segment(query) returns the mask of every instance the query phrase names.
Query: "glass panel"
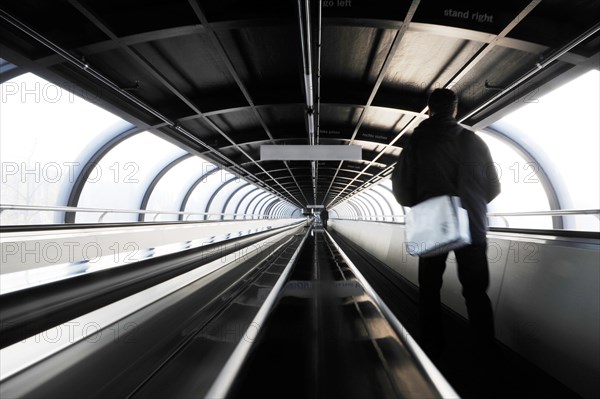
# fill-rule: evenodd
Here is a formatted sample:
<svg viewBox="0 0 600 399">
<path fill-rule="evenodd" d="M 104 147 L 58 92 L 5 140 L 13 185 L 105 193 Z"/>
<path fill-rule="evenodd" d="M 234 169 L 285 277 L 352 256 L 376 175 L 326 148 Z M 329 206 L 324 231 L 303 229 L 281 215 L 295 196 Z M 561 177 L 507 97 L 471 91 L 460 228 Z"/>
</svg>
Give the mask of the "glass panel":
<svg viewBox="0 0 600 399">
<path fill-rule="evenodd" d="M 186 193 L 199 178 L 205 173 L 215 168 L 215 165 L 198 157 L 192 157 L 181 162 L 167 172 L 156 186 L 148 202 L 147 210 L 151 210 L 179 212 L 183 200 Z M 147 220 L 168 221 L 173 221 L 178 220 L 178 216 L 174 214 L 160 214 L 156 218 L 149 216 Z"/>
<path fill-rule="evenodd" d="M 534 211 L 545 211 L 550 210 L 549 201 L 543 186 L 536 172 L 540 168 L 537 164 L 527 161 L 517 153 L 514 149 L 504 142 L 483 132 L 477 132 L 489 147 L 501 184 L 501 192 L 488 206 L 488 213 L 500 212 L 504 213 Z M 505 217 L 490 217 L 490 226 L 519 228 L 552 229 L 552 218 L 548 216 L 509 216 Z"/>
<path fill-rule="evenodd" d="M 282 216 L 289 217 L 290 217 L 295 214 L 294 213 L 298 214 L 299 211 L 300 215 L 302 212 L 303 211 L 295 206 L 289 204 L 285 204 L 287 205 L 283 208 L 282 215 Z M 295 211 L 298 210 L 298 212 Z"/>
<path fill-rule="evenodd" d="M 381 213 L 375 206 L 376 205 L 372 204 L 372 199 L 360 193 L 356 197 L 358 202 L 359 202 L 364 205 L 364 206 L 367 210 L 368 214 L 366 216 L 368 221 L 369 220 L 375 220 L 374 216 Z"/>
<path fill-rule="evenodd" d="M 353 219 L 358 217 L 358 214 L 356 210 L 350 203 L 346 202 L 347 203 L 343 204 L 345 211 L 346 217 L 351 218 Z"/>
<path fill-rule="evenodd" d="M 35 75 L 28 73 L 11 79 L 0 85 L 1 106 L 0 129 L 0 157 L 2 169 L 1 200 L 3 204 L 46 206 L 66 205 L 69 193 L 76 176 L 90 156 L 105 142 L 119 133 L 133 126 L 90 102 Z M 58 212 L 4 211 L 2 215 L 2 224 L 20 224 L 63 223 L 62 214 Z"/>
<path fill-rule="evenodd" d="M 387 201 L 391 209 L 390 215 L 403 215 L 402 207 L 398 203 L 391 192 L 385 188 L 389 185 L 390 190 L 391 188 L 391 180 L 387 179 L 385 182 L 374 187 L 373 190 L 377 192 L 383 196 Z"/>
<path fill-rule="evenodd" d="M 242 186 L 246 184 L 246 182 L 232 175 L 230 175 L 226 183 L 221 188 L 212 201 L 210 207 L 207 212 L 217 214 L 225 213 L 223 209 L 225 203 L 231 195 L 236 190 Z M 222 219 L 224 215 L 220 215 L 218 219 Z M 217 216 L 210 218 L 213 219 L 217 219 Z"/>
<path fill-rule="evenodd" d="M 278 202 L 274 204 L 269 211 L 268 217 L 275 217 L 279 216 L 279 210 L 281 207 L 279 206 L 283 203 L 279 202 Z"/>
<path fill-rule="evenodd" d="M 289 206 L 284 207 L 283 212 L 282 214 L 286 217 L 290 217 L 295 213 L 297 208 L 291 205 L 287 205 Z M 299 209 L 300 214 L 302 213 L 301 209 L 300 211 Z"/>
<path fill-rule="evenodd" d="M 274 206 L 278 201 L 277 200 L 274 196 L 270 196 L 266 202 L 262 204 L 260 208 L 256 210 L 260 215 L 265 217 L 269 217 L 268 211 L 270 207 Z"/>
<path fill-rule="evenodd" d="M 250 211 L 247 209 L 251 202 L 258 196 L 264 194 L 264 189 L 260 189 L 252 192 L 242 200 L 239 207 L 236 213 L 243 214 Z M 239 218 L 242 216 L 238 216 L 235 218 Z M 245 216 L 248 217 L 248 215 Z"/>
<path fill-rule="evenodd" d="M 541 163 L 555 186 L 563 209 L 600 209 L 600 89 L 600 71 L 592 70 L 511 113 L 491 126 L 509 135 L 524 145 Z M 565 228 L 572 229 L 600 231 L 600 221 L 597 216 L 567 217 Z M 521 195 L 518 202 L 527 199 L 526 195 Z M 524 178 L 527 171 L 521 170 L 523 174 L 520 179 Z"/>
<path fill-rule="evenodd" d="M 377 202 L 377 208 L 378 212 L 382 217 L 377 220 L 389 220 L 388 216 L 393 212 L 388 203 L 381 194 L 380 189 L 378 190 L 375 185 L 369 189 L 367 194 L 370 196 L 371 200 Z"/>
<path fill-rule="evenodd" d="M 250 215 L 255 216 L 258 208 L 263 200 L 269 196 L 269 193 L 261 189 L 261 193 L 255 197 L 254 198 L 248 205 L 248 207 L 246 213 Z"/>
<path fill-rule="evenodd" d="M 227 204 L 227 206 L 225 209 L 226 219 L 230 219 L 235 218 L 233 214 L 236 210 L 239 203 L 245 195 L 256 188 L 256 187 L 250 184 L 250 185 L 245 186 L 240 189 L 233 195 Z"/>
<path fill-rule="evenodd" d="M 354 205 L 356 212 L 357 210 L 358 215 L 361 220 L 366 216 L 368 215 L 368 212 L 360 201 L 356 201 L 354 198 L 350 198 L 348 201 L 349 204 Z"/>
<path fill-rule="evenodd" d="M 329 209 L 330 214 L 330 218 L 345 218 L 349 217 L 348 208 L 346 203 L 343 203 L 335 207 Z"/>
<path fill-rule="evenodd" d="M 206 210 L 208 203 L 214 192 L 222 186 L 224 182 L 232 179 L 236 179 L 236 176 L 226 171 L 221 169 L 203 179 L 197 186 L 192 193 L 187 203 L 185 211 L 190 212 L 196 212 L 200 213 L 211 212 Z M 186 220 L 203 220 L 206 218 L 199 215 L 197 216 L 191 216 Z M 220 219 L 220 216 L 208 218 L 211 220 L 216 220 Z M 217 211 L 211 211 L 220 213 L 220 209 Z"/>
<path fill-rule="evenodd" d="M 276 217 L 287 217 L 291 215 L 295 210 L 295 208 L 293 211 L 290 205 L 285 203 L 279 202 L 279 203 L 275 204 L 271 210 L 271 216 Z"/>
<path fill-rule="evenodd" d="M 104 156 L 98 164 L 98 170 L 104 172 L 88 180 L 82 192 L 78 206 L 83 207 L 121 209 L 139 209 L 143 196 L 154 177 L 170 162 L 186 154 L 184 150 L 149 132 L 143 132 L 123 141 Z M 116 213 L 106 215 L 102 220 L 106 222 L 138 221 L 138 214 L 120 214 Z M 97 222 L 100 214 L 78 213 L 76 222 Z"/>
<path fill-rule="evenodd" d="M 259 201 L 254 209 L 253 213 L 258 216 L 262 216 L 262 212 L 264 212 L 264 208 L 267 204 L 267 203 L 271 201 L 274 197 L 272 194 L 270 194 L 263 198 Z"/>
</svg>

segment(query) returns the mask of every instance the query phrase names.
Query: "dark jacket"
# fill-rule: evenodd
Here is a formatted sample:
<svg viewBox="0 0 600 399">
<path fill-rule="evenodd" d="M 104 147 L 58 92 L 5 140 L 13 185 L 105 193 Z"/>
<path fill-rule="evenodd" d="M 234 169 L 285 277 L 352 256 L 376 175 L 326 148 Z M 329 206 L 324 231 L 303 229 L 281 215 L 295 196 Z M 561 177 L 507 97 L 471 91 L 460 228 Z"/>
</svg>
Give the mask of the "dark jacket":
<svg viewBox="0 0 600 399">
<path fill-rule="evenodd" d="M 486 239 L 487 223 L 487 204 L 500 193 L 499 179 L 488 148 L 484 141 L 473 132 L 460 126 L 450 114 L 436 114 L 420 124 L 404 144 L 404 148 L 397 163 L 393 178 L 394 192 L 399 202 L 405 206 L 412 206 L 432 197 L 443 195 L 454 195 L 460 197 L 462 206 L 468 211 L 472 243 L 484 243 Z"/>
</svg>

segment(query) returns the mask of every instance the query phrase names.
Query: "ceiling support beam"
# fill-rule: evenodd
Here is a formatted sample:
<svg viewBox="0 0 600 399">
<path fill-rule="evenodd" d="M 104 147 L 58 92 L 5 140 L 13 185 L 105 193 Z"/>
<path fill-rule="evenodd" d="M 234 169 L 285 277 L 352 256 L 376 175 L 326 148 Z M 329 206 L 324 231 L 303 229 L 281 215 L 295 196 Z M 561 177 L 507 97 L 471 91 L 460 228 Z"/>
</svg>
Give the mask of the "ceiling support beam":
<svg viewBox="0 0 600 399">
<path fill-rule="evenodd" d="M 488 107 L 497 102 L 503 97 L 535 75 L 552 63 L 562 57 L 581 43 L 596 34 L 600 29 L 600 22 L 589 29 L 568 43 L 540 61 L 531 69 L 515 81 L 506 87 L 500 92 L 461 118 L 461 122 L 466 120 Z"/>
<path fill-rule="evenodd" d="M 193 143 L 204 148 L 218 159 L 225 163 L 223 167 L 233 173 L 243 175 L 246 173 L 254 177 L 239 165 L 215 149 L 198 138 L 189 131 L 181 126 L 173 120 L 164 115 L 135 96 L 128 91 L 123 89 L 99 71 L 92 67 L 87 62 L 76 57 L 30 27 L 6 12 L 0 9 L 0 18 L 4 20 L 11 25 L 64 59 L 68 63 L 74 66 L 84 72 L 119 96 L 141 109 L 182 135 Z"/>
<path fill-rule="evenodd" d="M 310 0 L 297 0 L 298 12 L 298 21 L 300 36 L 300 40 L 302 55 L 302 64 L 305 99 L 305 111 L 309 145 L 313 146 L 318 143 L 316 139 L 317 119 L 315 108 L 315 95 L 313 87 L 314 81 L 313 72 L 312 41 L 311 30 L 312 32 Z M 315 161 L 311 161 L 311 168 L 313 195 L 313 203 L 316 203 L 317 183 L 317 165 Z M 318 20 L 319 27 L 318 32 L 318 50 L 320 46 L 320 17 Z M 319 1 L 319 18 L 320 16 L 321 1 Z"/>
<path fill-rule="evenodd" d="M 259 122 L 270 140 L 273 141 L 274 138 L 264 120 L 258 111 L 254 102 L 248 90 L 242 81 L 233 64 L 216 34 L 197 1 L 195 0 L 188 0 L 189 3 L 197 17 L 205 28 L 206 32 L 209 36 L 211 41 L 218 52 L 221 59 L 225 64 L 230 74 L 233 78 L 249 105 L 255 117 Z M 304 205 L 295 197 L 291 195 L 288 191 L 284 189 L 290 197 L 290 201 L 294 200 L 301 207 Z M 305 201 L 307 200 L 299 186 L 298 187 Z M 234 143 L 242 152 L 241 148 Z M 286 167 L 288 167 L 287 163 L 284 163 Z M 290 170 L 290 175 L 294 176 Z"/>
<path fill-rule="evenodd" d="M 89 44 L 76 49 L 79 54 L 90 55 L 112 50 L 120 47 L 121 43 L 130 46 L 190 35 L 200 35 L 205 33 L 205 27 L 201 25 L 184 25 L 133 34 L 119 37 L 119 42 L 107 40 Z M 448 26 L 419 22 L 412 22 L 408 32 L 424 33 L 432 35 L 450 37 L 476 42 L 489 43 L 494 35 L 489 33 Z M 378 19 L 356 18 L 326 18 L 322 20 L 324 26 L 335 27 L 343 27 L 373 28 L 385 30 L 399 30 L 403 21 Z M 254 19 L 246 19 L 227 21 L 216 21 L 209 24 L 215 32 L 248 29 L 258 26 L 265 27 L 272 27 L 281 26 L 283 22 L 279 17 L 270 19 L 261 19 L 259 23 Z M 506 37 L 500 40 L 499 46 L 531 53 L 541 54 L 550 48 L 546 45 Z M 55 55 L 49 55 L 36 60 L 41 66 L 48 67 L 61 62 L 61 58 Z M 576 64 L 581 62 L 581 56 L 574 53 L 566 53 L 559 59 L 564 62 Z M 539 23 L 544 24 L 545 20 Z"/>
<path fill-rule="evenodd" d="M 401 25 L 396 34 L 385 59 L 372 90 L 364 107 L 351 137 L 350 144 L 353 143 L 366 117 L 368 111 L 384 79 L 387 74 L 393 59 L 397 51 L 404 36 L 408 30 L 410 24 L 420 2 L 420 0 L 413 0 L 405 17 Z M 331 205 L 339 195 L 339 194 L 330 201 L 327 207 L 331 207 Z M 338 170 L 341 168 L 343 162 L 339 163 Z M 327 200 L 328 191 L 323 200 Z"/>
<path fill-rule="evenodd" d="M 181 92 L 165 77 L 141 55 L 128 46 L 121 44 L 119 45 L 126 53 L 147 70 L 162 84 L 183 102 L 197 115 L 214 130 L 216 131 L 227 140 L 240 152 L 252 161 L 254 159 L 242 149 L 223 131 L 211 120 L 201 112 L 199 108 Z M 68 0 L 70 4 L 86 17 L 112 40 L 119 43 L 119 37 L 113 32 L 104 24 L 87 8 L 77 0 Z M 179 131 L 185 130 L 175 121 L 172 126 Z M 237 174 L 242 175 L 249 174 L 248 171 L 241 167 Z M 277 196 L 282 195 L 272 188 L 266 188 L 272 190 Z M 246 96 L 247 92 L 243 87 L 242 90 Z M 296 199 L 298 205 L 301 206 L 301 202 Z M 253 102 L 249 101 L 249 105 L 253 106 Z M 235 74 L 234 79 L 237 77 L 237 81 L 240 79 Z M 127 93 L 124 89 L 120 91 Z M 222 158 L 224 157 L 217 151 Z M 268 134 L 271 139 L 272 135 Z"/>
<path fill-rule="evenodd" d="M 453 87 L 493 49 L 499 42 L 503 38 L 521 22 L 542 0 L 532 0 L 506 27 L 487 44 L 484 44 L 477 54 L 466 63 L 448 82 L 444 87 L 450 89 Z M 420 118 L 414 116 L 411 121 L 384 147 L 387 148 L 395 144 L 400 138 L 404 134 L 416 125 Z M 336 201 L 340 194 L 329 203 L 331 207 L 336 205 L 372 184 L 370 180 L 358 188 L 352 191 L 340 200 Z M 356 177 L 357 178 L 364 172 L 372 166 L 383 153 L 383 151 L 373 159 Z M 424 115 L 428 109 L 426 106 L 420 113 Z M 389 170 L 389 167 L 384 170 Z M 395 164 L 389 166 L 394 166 Z"/>
<path fill-rule="evenodd" d="M 315 123 L 314 129 L 316 138 L 315 139 L 317 145 L 320 144 L 320 91 L 320 80 L 321 76 L 320 72 L 321 54 L 322 32 L 322 0 L 317 0 L 317 28 L 316 59 L 316 84 L 316 99 L 314 123 Z M 317 198 L 319 178 L 319 166 L 316 161 L 314 164 L 314 203 L 317 203 Z"/>
</svg>

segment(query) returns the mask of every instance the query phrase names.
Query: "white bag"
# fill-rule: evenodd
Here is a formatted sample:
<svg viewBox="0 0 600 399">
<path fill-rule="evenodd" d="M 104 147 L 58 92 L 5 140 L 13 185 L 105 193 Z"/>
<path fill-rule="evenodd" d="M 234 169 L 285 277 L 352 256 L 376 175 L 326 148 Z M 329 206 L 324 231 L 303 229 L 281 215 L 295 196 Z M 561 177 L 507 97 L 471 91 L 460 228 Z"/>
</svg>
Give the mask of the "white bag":
<svg viewBox="0 0 600 399">
<path fill-rule="evenodd" d="M 446 195 L 431 198 L 412 207 L 405 220 L 406 228 L 406 249 L 410 254 L 423 257 L 439 255 L 470 244 L 471 240 L 467 211 L 461 207 L 460 197 Z"/>
</svg>

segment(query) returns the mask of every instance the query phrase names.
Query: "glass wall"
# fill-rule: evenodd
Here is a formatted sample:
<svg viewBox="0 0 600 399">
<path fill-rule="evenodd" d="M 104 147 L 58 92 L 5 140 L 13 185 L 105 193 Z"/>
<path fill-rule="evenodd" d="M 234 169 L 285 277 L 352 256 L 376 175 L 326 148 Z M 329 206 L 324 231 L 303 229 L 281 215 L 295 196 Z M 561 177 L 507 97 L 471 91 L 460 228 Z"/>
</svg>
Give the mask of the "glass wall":
<svg viewBox="0 0 600 399">
<path fill-rule="evenodd" d="M 234 213 L 239 212 L 238 206 L 242 200 L 251 192 L 258 193 L 258 189 L 254 186 L 249 184 L 236 188 L 224 205 L 223 213 L 227 214 L 228 218 L 232 218 L 234 217 Z"/>
<path fill-rule="evenodd" d="M 78 202 L 78 207 L 95 208 L 126 209 L 128 210 L 139 209 L 144 194 L 155 176 L 170 162 L 186 154 L 184 150 L 148 132 L 138 134 L 123 141 L 105 155 L 97 164 L 97 169 L 101 173 L 92 172 L 86 182 Z M 112 213 L 106 215 L 102 220 L 113 222 L 138 221 L 138 213 Z M 97 222 L 100 214 L 78 213 L 75 222 Z"/>
<path fill-rule="evenodd" d="M 587 231 L 600 231 L 600 219 L 598 213 L 600 200 L 600 71 L 593 69 L 559 86 L 548 94 L 535 98 L 528 96 L 528 102 L 482 131 L 476 132 L 489 147 L 502 187 L 502 193 L 488 205 L 490 226 L 535 229 L 549 229 L 558 228 Z M 399 206 L 391 193 L 391 181 L 388 179 L 366 190 L 365 194 L 376 192 L 380 196 L 359 194 L 334 208 L 333 212 L 341 217 L 365 217 L 389 209 L 396 215 L 403 215 L 403 208 Z M 550 211 L 585 212 L 581 215 L 549 216 Z"/>
<path fill-rule="evenodd" d="M 1 104 L 0 109 L 0 159 L 2 171 L 1 194 L 2 204 L 45 206 L 66 205 L 71 188 L 90 155 L 99 149 L 105 142 L 133 126 L 78 95 L 76 91 L 64 89 L 33 74 L 27 73 L 6 81 L 0 85 Z M 36 212 L 19 210 L 2 212 L 2 224 L 23 224 L 62 223 L 60 212 Z M 97 173 L 109 174 L 110 170 L 97 170 Z"/>
<path fill-rule="evenodd" d="M 547 94 L 533 100 L 495 123 L 491 127 L 509 136 L 529 151 L 548 175 L 558 195 L 561 209 L 600 209 L 600 71 L 594 69 L 566 83 Z M 563 217 L 566 229 L 600 231 L 600 222 L 597 215 Z"/>
<path fill-rule="evenodd" d="M 501 227 L 543 229 L 553 229 L 552 217 L 547 215 L 537 216 L 491 216 L 497 213 L 518 213 L 534 211 L 549 211 L 550 207 L 547 194 L 540 178 L 541 166 L 537 162 L 525 159 L 512 147 L 490 134 L 480 132 L 476 133 L 486 142 L 490 150 L 501 185 L 501 192 L 488 206 L 490 227 Z"/>
<path fill-rule="evenodd" d="M 333 213 L 331 217 L 347 218 L 386 221 L 402 221 L 403 209 L 397 202 L 392 194 L 391 183 L 391 179 L 386 179 L 380 182 L 338 205 L 332 209 Z"/>
<path fill-rule="evenodd" d="M 202 213 L 244 212 L 257 195 L 267 196 L 262 188 L 247 196 L 256 187 L 197 156 L 190 156 L 170 167 L 170 163 L 190 153 L 149 132 L 136 133 L 134 126 L 95 105 L 93 96 L 66 89 L 69 85 L 58 86 L 28 72 L 0 85 L 1 104 L 0 131 L 0 159 L 2 167 L 1 202 L 3 207 L 39 207 L 44 209 L 6 209 L 1 214 L 1 224 L 41 224 L 64 223 L 64 211 L 46 209 L 69 204 L 82 208 L 112 211 L 105 214 L 101 212 L 76 212 L 75 223 L 118 222 L 136 222 L 146 194 L 152 188 L 144 210 L 166 212 L 146 215 L 145 221 L 205 220 L 203 215 L 183 217 L 174 213 L 182 211 Z M 254 202 L 249 211 L 265 209 Z M 81 175 L 86 168 L 90 171 L 89 175 Z M 290 214 L 295 208 L 285 207 Z M 114 210 L 126 210 L 131 212 L 114 212 Z M 80 174 L 83 181 L 78 185 Z M 210 219 L 221 219 L 217 216 Z"/>
<path fill-rule="evenodd" d="M 234 175 L 220 168 L 219 170 L 204 178 L 197 182 L 198 183 L 191 194 L 185 208 L 185 211 L 192 212 L 205 213 L 212 212 L 217 214 L 221 212 L 222 205 L 226 199 L 223 198 L 223 186 L 235 186 L 241 184 L 240 180 Z M 203 220 L 207 217 L 195 216 L 188 220 Z M 220 219 L 220 215 L 209 218 L 213 220 Z M 226 189 L 225 194 L 229 191 Z M 208 209 L 209 205 L 212 209 Z M 236 184 L 236 180 L 239 182 Z M 218 206 L 220 203 L 221 207 Z"/>
</svg>

